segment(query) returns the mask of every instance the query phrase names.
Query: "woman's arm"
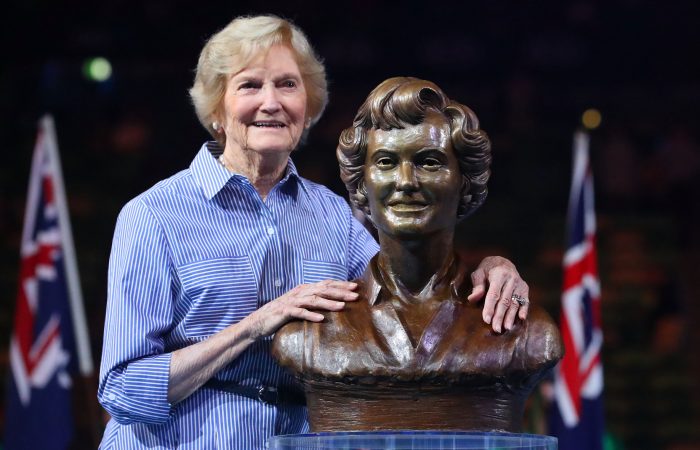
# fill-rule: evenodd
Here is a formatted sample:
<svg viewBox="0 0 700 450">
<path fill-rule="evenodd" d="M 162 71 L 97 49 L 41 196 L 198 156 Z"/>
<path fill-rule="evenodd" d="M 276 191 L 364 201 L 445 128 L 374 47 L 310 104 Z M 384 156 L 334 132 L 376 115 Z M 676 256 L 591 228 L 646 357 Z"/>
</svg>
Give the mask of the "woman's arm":
<svg viewBox="0 0 700 450">
<path fill-rule="evenodd" d="M 319 322 L 325 319 L 323 315 L 309 309 L 318 310 L 337 311 L 342 310 L 346 301 L 355 301 L 359 295 L 354 291 L 357 285 L 351 282 L 328 280 L 312 284 L 300 285 L 276 299 L 266 304 L 239 322 L 230 326 L 201 342 L 173 352 L 169 379 L 168 402 L 177 403 L 190 395 L 223 368 L 234 360 L 249 346 L 258 339 L 272 334 L 291 319 L 298 319 Z"/>
<path fill-rule="evenodd" d="M 323 321 L 323 315 L 308 309 L 336 311 L 343 308 L 344 302 L 356 299 L 355 283 L 340 281 L 326 281 L 297 287 L 260 308 L 241 321 L 232 325 L 200 342 L 172 352 L 165 352 L 165 337 L 173 329 L 175 292 L 182 288 L 177 278 L 165 234 L 157 219 L 145 204 L 137 200 L 126 205 L 117 222 L 110 262 L 107 311 L 98 398 L 107 411 L 120 423 L 138 422 L 161 423 L 168 419 L 173 405 L 190 395 L 220 370 L 235 359 L 256 340 L 273 333 L 283 324 L 292 319 Z"/>
<path fill-rule="evenodd" d="M 173 320 L 175 291 L 178 287 L 167 242 L 162 229 L 148 207 L 139 200 L 133 200 L 123 208 L 117 221 L 110 258 L 108 280 L 108 295 L 98 393 L 98 398 L 103 407 L 120 423 L 140 422 L 151 423 L 161 423 L 167 421 L 171 412 L 171 406 L 167 400 L 168 378 L 171 354 L 165 352 L 164 336 L 172 328 Z"/>
</svg>

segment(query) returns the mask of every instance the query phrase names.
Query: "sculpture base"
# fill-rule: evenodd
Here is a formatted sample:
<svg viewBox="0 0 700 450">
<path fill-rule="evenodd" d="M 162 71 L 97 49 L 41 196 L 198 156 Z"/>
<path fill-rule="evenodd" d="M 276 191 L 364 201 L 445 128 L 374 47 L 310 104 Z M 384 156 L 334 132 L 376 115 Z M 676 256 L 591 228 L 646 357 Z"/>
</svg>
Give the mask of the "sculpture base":
<svg viewBox="0 0 700 450">
<path fill-rule="evenodd" d="M 419 450 L 488 450 L 492 449 L 505 450 L 557 450 L 557 439 L 549 436 L 527 434 L 492 432 L 417 431 L 343 432 L 316 433 L 306 434 L 274 436 L 268 442 L 268 449 L 273 450 L 400 450 L 406 449 Z"/>
</svg>

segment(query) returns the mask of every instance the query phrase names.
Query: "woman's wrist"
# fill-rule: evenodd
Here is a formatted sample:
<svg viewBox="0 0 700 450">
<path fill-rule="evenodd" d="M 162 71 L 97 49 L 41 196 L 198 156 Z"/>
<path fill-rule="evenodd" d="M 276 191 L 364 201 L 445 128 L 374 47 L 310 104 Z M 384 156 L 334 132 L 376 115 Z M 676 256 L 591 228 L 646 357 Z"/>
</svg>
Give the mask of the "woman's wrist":
<svg viewBox="0 0 700 450">
<path fill-rule="evenodd" d="M 247 316 L 239 322 L 228 327 L 228 330 L 233 333 L 234 342 L 239 342 L 247 347 L 263 337 L 259 326 L 256 326 L 256 322 L 253 316 L 255 312 Z"/>
</svg>

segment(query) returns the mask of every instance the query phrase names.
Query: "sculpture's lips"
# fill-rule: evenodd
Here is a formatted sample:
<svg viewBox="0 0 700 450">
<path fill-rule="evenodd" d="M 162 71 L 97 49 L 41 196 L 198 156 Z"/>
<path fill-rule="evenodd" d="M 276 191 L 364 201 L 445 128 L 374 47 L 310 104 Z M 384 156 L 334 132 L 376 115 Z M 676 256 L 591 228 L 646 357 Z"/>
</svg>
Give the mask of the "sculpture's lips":
<svg viewBox="0 0 700 450">
<path fill-rule="evenodd" d="M 388 207 L 394 211 L 407 212 L 414 212 L 421 211 L 427 208 L 429 205 L 424 202 L 418 201 L 392 201 L 388 203 Z"/>
</svg>

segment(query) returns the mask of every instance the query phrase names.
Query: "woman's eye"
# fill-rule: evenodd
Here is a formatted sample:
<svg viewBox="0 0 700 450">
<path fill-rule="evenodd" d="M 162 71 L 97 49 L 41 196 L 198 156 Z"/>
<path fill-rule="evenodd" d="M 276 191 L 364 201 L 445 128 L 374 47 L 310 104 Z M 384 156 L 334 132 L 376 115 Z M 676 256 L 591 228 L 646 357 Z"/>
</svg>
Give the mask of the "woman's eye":
<svg viewBox="0 0 700 450">
<path fill-rule="evenodd" d="M 248 90 L 255 89 L 259 88 L 259 84 L 251 81 L 246 81 L 248 82 L 244 82 L 239 85 L 239 90 Z"/>
<path fill-rule="evenodd" d="M 286 80 L 282 83 L 282 87 L 287 88 L 293 88 L 297 87 L 297 82 L 293 80 Z"/>
</svg>

